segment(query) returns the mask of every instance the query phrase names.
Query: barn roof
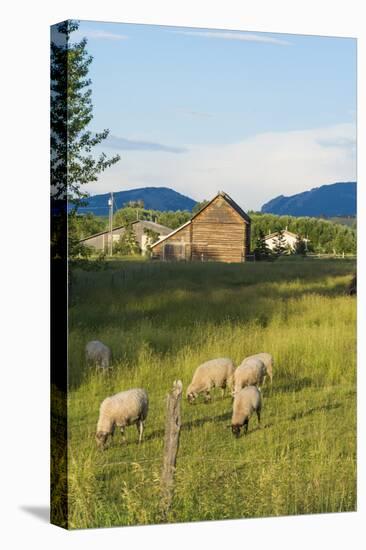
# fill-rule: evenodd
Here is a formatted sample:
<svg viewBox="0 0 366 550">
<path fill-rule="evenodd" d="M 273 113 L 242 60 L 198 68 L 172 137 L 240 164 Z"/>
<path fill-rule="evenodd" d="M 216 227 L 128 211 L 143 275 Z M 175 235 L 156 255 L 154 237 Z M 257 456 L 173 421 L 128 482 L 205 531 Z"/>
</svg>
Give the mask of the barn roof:
<svg viewBox="0 0 366 550">
<path fill-rule="evenodd" d="M 154 243 L 149 247 L 152 248 L 159 244 L 163 241 L 169 238 L 187 226 L 191 224 L 192 220 L 189 220 L 179 227 L 171 232 L 167 235 L 161 237 Z"/>
<path fill-rule="evenodd" d="M 170 228 L 149 220 L 136 220 L 131 223 L 131 225 L 136 225 L 134 224 L 140 223 L 149 228 L 158 232 L 161 231 L 166 231 L 166 230 L 170 231 Z M 80 240 L 79 242 L 83 242 L 88 240 L 105 234 L 110 234 L 110 229 L 91 235 Z M 126 224 L 121 225 L 116 227 L 113 227 L 112 232 L 122 229 L 126 227 Z"/>
<path fill-rule="evenodd" d="M 159 238 L 159 240 L 152 244 L 151 247 L 152 248 L 156 246 L 165 240 L 169 238 L 187 226 L 191 224 L 193 219 L 194 219 L 202 212 L 211 205 L 218 196 L 222 196 L 228 203 L 244 220 L 247 224 L 251 224 L 251 219 L 233 200 L 226 192 L 220 191 L 217 195 L 197 212 L 193 215 L 191 219 L 167 235 Z"/>
</svg>

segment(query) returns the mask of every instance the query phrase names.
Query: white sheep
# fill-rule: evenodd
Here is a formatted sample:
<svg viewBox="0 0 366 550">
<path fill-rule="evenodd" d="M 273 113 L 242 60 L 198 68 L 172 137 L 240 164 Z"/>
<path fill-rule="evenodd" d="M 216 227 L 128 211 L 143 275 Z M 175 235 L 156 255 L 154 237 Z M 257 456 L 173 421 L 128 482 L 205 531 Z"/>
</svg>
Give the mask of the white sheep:
<svg viewBox="0 0 366 550">
<path fill-rule="evenodd" d="M 243 387 L 252 385 L 260 387 L 263 383 L 266 375 L 266 369 L 265 365 L 261 359 L 257 358 L 247 358 L 238 366 L 234 373 L 234 388 L 233 395 L 239 392 Z"/>
<path fill-rule="evenodd" d="M 258 420 L 258 424 L 260 425 L 260 418 L 262 406 L 262 398 L 260 390 L 255 386 L 250 385 L 240 390 L 235 396 L 233 404 L 233 411 L 231 423 L 231 429 L 233 434 L 238 438 L 240 434 L 240 430 L 244 425 L 244 434 L 246 434 L 248 430 L 249 420 L 253 413 L 256 412 Z"/>
<path fill-rule="evenodd" d="M 148 397 L 147 392 L 143 389 L 137 388 L 120 392 L 112 396 L 108 397 L 101 403 L 99 417 L 97 426 L 96 437 L 97 445 L 103 449 L 109 436 L 113 436 L 114 432 L 115 426 L 119 426 L 122 436 L 122 440 L 125 441 L 125 437 L 124 433 L 125 427 L 135 423 L 139 434 L 139 443 L 141 442 L 145 420 L 148 412 Z"/>
<path fill-rule="evenodd" d="M 111 352 L 110 348 L 98 340 L 94 340 L 87 343 L 85 350 L 86 363 L 90 366 L 94 366 L 98 369 L 105 370 L 110 368 L 111 358 Z"/>
<path fill-rule="evenodd" d="M 222 397 L 224 394 L 226 386 L 231 390 L 233 382 L 233 377 L 235 369 L 235 366 L 233 362 L 230 358 L 217 358 L 206 362 L 197 367 L 190 384 L 187 389 L 186 394 L 187 399 L 191 404 L 200 393 L 205 393 L 205 401 L 208 402 L 211 398 L 210 392 L 212 388 L 218 387 L 222 388 Z"/>
<path fill-rule="evenodd" d="M 274 362 L 273 357 L 271 354 L 263 352 L 264 353 L 259 353 L 245 358 L 243 362 L 247 361 L 248 359 L 257 358 L 261 360 L 264 364 L 266 368 L 266 372 L 271 380 L 271 385 L 272 383 Z"/>
</svg>

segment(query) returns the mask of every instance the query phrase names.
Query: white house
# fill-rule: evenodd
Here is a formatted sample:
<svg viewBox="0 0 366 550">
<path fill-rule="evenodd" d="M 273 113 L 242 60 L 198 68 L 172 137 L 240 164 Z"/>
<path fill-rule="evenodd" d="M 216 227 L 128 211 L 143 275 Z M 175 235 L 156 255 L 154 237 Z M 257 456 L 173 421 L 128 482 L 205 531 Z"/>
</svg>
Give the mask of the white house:
<svg viewBox="0 0 366 550">
<path fill-rule="evenodd" d="M 287 230 L 287 228 L 282 231 L 283 237 L 283 243 L 285 247 L 289 247 L 293 250 L 295 250 L 296 241 L 299 236 L 298 235 Z M 278 242 L 279 232 L 275 232 L 265 236 L 265 240 L 266 244 L 270 250 L 273 250 Z M 301 239 L 305 242 L 306 246 L 310 240 L 306 238 Z"/>
</svg>

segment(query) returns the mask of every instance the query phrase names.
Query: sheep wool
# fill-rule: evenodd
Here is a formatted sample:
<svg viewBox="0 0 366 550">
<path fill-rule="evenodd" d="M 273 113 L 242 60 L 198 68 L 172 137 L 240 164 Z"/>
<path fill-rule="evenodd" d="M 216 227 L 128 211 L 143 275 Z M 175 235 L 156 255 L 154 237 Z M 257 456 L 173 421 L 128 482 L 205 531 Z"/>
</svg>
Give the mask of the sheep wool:
<svg viewBox="0 0 366 550">
<path fill-rule="evenodd" d="M 233 404 L 233 411 L 231 425 L 232 433 L 238 438 L 240 434 L 240 430 L 244 425 L 244 433 L 248 432 L 249 419 L 255 411 L 260 425 L 260 420 L 262 405 L 262 399 L 260 390 L 255 386 L 250 385 L 240 390 L 235 396 Z"/>
<path fill-rule="evenodd" d="M 205 400 L 208 401 L 211 399 L 210 391 L 215 387 L 222 388 L 224 395 L 225 388 L 227 387 L 231 390 L 233 383 L 233 379 L 235 368 L 233 361 L 229 358 L 217 358 L 206 362 L 197 367 L 190 384 L 187 389 L 186 396 L 189 402 L 192 403 L 200 393 L 205 393 Z"/>
<path fill-rule="evenodd" d="M 111 357 L 111 352 L 110 348 L 101 342 L 97 340 L 88 342 L 85 348 L 86 363 L 90 366 L 94 366 L 101 369 L 107 369 L 110 367 Z"/>
<path fill-rule="evenodd" d="M 273 357 L 272 355 L 268 353 L 262 352 L 245 358 L 243 362 L 247 361 L 248 359 L 257 358 L 261 360 L 264 364 L 266 368 L 266 371 L 272 383 L 273 371 L 274 362 Z"/>
<path fill-rule="evenodd" d="M 139 434 L 139 443 L 142 439 L 143 429 L 143 424 L 146 419 L 149 405 L 147 392 L 144 389 L 136 388 L 120 392 L 112 396 L 106 398 L 101 404 L 96 434 L 97 445 L 103 448 L 109 436 L 113 435 L 115 426 L 119 427 L 123 438 L 124 438 L 124 431 L 125 427 L 135 423 Z"/>
<path fill-rule="evenodd" d="M 266 375 L 266 369 L 265 365 L 261 359 L 257 358 L 246 358 L 238 367 L 235 371 L 234 376 L 234 395 L 242 389 L 243 387 L 252 385 L 260 387 L 263 383 L 264 379 Z"/>
</svg>

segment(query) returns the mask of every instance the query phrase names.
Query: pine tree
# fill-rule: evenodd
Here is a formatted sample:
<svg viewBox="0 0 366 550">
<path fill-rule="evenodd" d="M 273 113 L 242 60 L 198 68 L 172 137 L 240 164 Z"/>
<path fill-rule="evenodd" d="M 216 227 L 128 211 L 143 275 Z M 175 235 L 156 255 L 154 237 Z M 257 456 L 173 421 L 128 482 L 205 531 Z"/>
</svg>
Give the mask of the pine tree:
<svg viewBox="0 0 366 550">
<path fill-rule="evenodd" d="M 273 250 L 274 253 L 277 257 L 281 255 L 285 252 L 286 248 L 286 244 L 285 239 L 283 232 L 283 230 L 280 230 L 276 239 L 275 240 L 275 244 Z"/>
<path fill-rule="evenodd" d="M 78 29 L 79 23 L 75 21 L 65 21 L 53 29 L 51 48 L 51 175 L 52 197 L 56 199 L 66 199 L 74 205 L 75 211 L 87 194 L 80 189 L 83 184 L 97 181 L 99 174 L 120 159 L 119 154 L 109 158 L 102 152 L 97 159 L 92 154 L 93 148 L 107 138 L 109 129 L 95 134 L 87 129 L 93 117 L 93 107 L 91 99 L 91 81 L 88 77 L 89 67 L 93 59 L 86 50 L 87 41 L 85 38 L 78 42 L 70 42 L 71 34 Z"/>
<path fill-rule="evenodd" d="M 265 236 L 264 232 L 260 229 L 258 237 L 255 243 L 254 254 L 256 260 L 259 260 L 268 259 L 270 255 L 270 250 L 266 243 Z"/>
</svg>

